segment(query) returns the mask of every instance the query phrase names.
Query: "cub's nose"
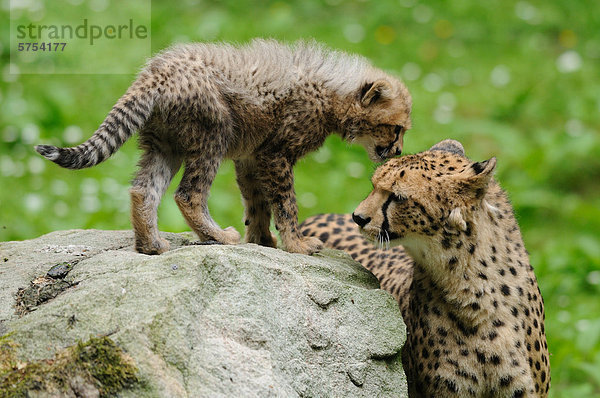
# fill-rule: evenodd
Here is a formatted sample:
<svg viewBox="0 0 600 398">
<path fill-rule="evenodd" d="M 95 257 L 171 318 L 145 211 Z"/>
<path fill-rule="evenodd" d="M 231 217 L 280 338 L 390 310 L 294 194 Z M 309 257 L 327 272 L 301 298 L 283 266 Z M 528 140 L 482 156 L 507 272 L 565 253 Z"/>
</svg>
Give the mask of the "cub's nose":
<svg viewBox="0 0 600 398">
<path fill-rule="evenodd" d="M 362 228 L 363 227 L 371 221 L 371 217 L 368 217 L 366 218 L 360 215 L 353 213 L 352 214 L 352 218 L 355 223 L 360 227 Z"/>
</svg>

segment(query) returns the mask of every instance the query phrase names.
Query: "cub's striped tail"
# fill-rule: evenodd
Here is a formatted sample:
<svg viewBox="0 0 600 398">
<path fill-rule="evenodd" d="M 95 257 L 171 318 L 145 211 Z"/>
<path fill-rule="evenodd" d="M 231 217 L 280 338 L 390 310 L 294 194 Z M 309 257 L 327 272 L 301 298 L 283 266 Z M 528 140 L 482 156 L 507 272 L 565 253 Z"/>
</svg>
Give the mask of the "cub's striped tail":
<svg viewBox="0 0 600 398">
<path fill-rule="evenodd" d="M 65 168 L 78 169 L 95 166 L 112 155 L 137 131 L 144 125 L 149 118 L 154 108 L 155 95 L 153 91 L 149 91 L 146 87 L 142 87 L 136 82 L 130 88 L 119 100 L 114 106 L 96 132 L 85 142 L 75 147 L 67 148 L 61 148 L 49 145 L 39 145 L 35 146 L 36 151 L 46 158 Z"/>
</svg>

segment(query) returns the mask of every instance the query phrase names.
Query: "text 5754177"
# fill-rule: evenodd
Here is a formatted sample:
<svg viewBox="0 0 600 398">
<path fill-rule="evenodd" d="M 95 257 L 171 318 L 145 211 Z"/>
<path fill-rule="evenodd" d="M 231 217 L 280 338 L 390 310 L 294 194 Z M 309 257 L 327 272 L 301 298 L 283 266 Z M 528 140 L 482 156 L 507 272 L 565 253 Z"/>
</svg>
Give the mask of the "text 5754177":
<svg viewBox="0 0 600 398">
<path fill-rule="evenodd" d="M 46 51 L 53 52 L 64 51 L 67 43 L 50 42 L 40 42 L 42 43 L 34 42 L 19 42 L 17 46 L 18 51 Z"/>
</svg>

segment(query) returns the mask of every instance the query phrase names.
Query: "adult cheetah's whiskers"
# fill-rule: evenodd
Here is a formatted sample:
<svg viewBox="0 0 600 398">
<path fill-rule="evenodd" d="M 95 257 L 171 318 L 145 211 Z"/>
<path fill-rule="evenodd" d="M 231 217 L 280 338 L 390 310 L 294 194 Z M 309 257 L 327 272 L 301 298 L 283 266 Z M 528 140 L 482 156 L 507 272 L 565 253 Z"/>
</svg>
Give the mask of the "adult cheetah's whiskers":
<svg viewBox="0 0 600 398">
<path fill-rule="evenodd" d="M 384 233 L 387 234 L 387 231 L 383 229 L 379 229 L 378 234 L 378 240 L 377 249 L 384 250 L 386 249 L 386 244 L 388 240 L 384 235 Z"/>
</svg>

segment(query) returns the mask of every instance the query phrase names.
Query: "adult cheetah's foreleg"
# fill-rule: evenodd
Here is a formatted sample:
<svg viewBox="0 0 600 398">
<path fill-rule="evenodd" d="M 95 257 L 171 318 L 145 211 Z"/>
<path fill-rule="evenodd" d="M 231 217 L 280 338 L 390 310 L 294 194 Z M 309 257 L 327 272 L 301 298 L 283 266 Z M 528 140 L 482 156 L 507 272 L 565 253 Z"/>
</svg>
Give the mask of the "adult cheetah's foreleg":
<svg viewBox="0 0 600 398">
<path fill-rule="evenodd" d="M 262 192 L 257 179 L 256 161 L 252 160 L 234 160 L 236 174 L 236 178 L 244 201 L 245 211 L 245 222 L 246 228 L 245 241 L 249 243 L 254 243 L 270 247 L 277 247 L 277 238 L 269 231 L 271 215 L 269 204 Z"/>
<path fill-rule="evenodd" d="M 272 156 L 259 159 L 260 169 L 260 173 L 258 179 L 264 194 L 270 205 L 273 214 L 276 227 L 278 230 L 285 249 L 290 252 L 306 254 L 311 254 L 320 250 L 324 246 L 318 238 L 314 237 L 302 236 L 299 231 L 298 224 L 298 210 L 293 185 L 293 164 L 287 159 L 283 157 L 274 157 Z"/>
</svg>

